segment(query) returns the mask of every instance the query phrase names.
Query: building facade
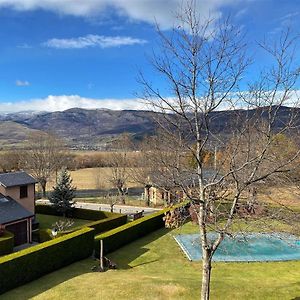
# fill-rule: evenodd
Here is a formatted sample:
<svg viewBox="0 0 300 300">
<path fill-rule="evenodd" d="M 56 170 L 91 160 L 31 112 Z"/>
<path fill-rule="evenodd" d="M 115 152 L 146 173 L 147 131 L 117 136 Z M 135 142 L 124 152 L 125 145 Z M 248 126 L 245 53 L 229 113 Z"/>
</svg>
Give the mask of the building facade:
<svg viewBox="0 0 300 300">
<path fill-rule="evenodd" d="M 31 176 L 25 172 L 12 172 L 10 173 L 4 173 L 0 174 L 0 223 L 1 227 L 13 233 L 14 235 L 14 242 L 15 246 L 26 243 L 32 243 L 32 224 L 35 214 L 35 188 L 36 180 Z"/>
</svg>

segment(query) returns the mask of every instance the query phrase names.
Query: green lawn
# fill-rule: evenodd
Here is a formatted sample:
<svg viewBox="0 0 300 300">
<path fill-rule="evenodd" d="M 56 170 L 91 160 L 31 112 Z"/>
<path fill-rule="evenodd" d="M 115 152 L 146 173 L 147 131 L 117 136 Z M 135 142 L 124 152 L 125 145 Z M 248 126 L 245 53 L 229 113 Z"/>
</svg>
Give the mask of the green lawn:
<svg viewBox="0 0 300 300">
<path fill-rule="evenodd" d="M 40 223 L 39 228 L 42 229 L 50 229 L 54 226 L 51 226 L 56 222 L 60 220 L 64 220 L 64 218 L 62 217 L 50 215 L 40 214 L 36 214 L 37 219 L 39 222 Z M 89 220 L 79 219 L 70 219 L 75 223 L 69 228 L 80 226 L 81 226 L 94 221 Z"/>
<path fill-rule="evenodd" d="M 1 300 L 20 299 L 104 299 L 152 299 L 199 299 L 201 275 L 201 263 L 189 262 L 178 247 L 172 236 L 173 234 L 195 232 L 197 228 L 189 222 L 180 229 L 171 231 L 164 229 L 159 230 L 147 236 L 120 249 L 108 256 L 118 265 L 118 270 L 111 270 L 104 273 L 91 273 L 91 267 L 96 263 L 91 259 L 87 259 L 47 275 L 35 281 L 0 296 Z M 256 263 L 214 263 L 212 278 L 212 299 L 297 299 L 300 295 L 300 261 L 292 262 Z"/>
</svg>

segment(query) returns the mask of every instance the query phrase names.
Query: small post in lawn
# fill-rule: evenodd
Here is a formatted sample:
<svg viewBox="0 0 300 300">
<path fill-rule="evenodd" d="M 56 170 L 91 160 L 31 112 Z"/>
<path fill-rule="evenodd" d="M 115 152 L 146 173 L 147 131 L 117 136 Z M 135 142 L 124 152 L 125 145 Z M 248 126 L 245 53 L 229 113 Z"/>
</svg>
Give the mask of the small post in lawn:
<svg viewBox="0 0 300 300">
<path fill-rule="evenodd" d="M 103 240 L 100 240 L 100 271 L 102 272 L 104 271 L 103 258 Z"/>
</svg>

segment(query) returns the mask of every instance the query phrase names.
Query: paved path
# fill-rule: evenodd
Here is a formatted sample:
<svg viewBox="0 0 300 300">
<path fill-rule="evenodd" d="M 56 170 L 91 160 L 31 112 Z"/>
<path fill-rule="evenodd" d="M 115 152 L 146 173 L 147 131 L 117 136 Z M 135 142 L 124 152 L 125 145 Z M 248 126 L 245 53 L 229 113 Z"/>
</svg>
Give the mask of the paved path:
<svg viewBox="0 0 300 300">
<path fill-rule="evenodd" d="M 129 214 L 135 213 L 144 210 L 144 215 L 150 214 L 160 210 L 160 209 L 146 207 L 134 206 L 118 205 L 114 205 L 114 212 L 118 213 Z M 75 206 L 79 208 L 83 208 L 95 210 L 110 211 L 110 209 L 111 209 L 109 204 L 100 204 L 90 203 L 76 202 Z"/>
<path fill-rule="evenodd" d="M 144 215 L 147 215 L 155 212 L 160 210 L 161 209 L 146 207 L 135 206 L 119 205 L 114 205 L 114 212 L 119 213 L 128 214 L 132 214 L 144 210 Z M 80 208 L 95 210 L 110 211 L 110 205 L 108 204 L 88 203 L 84 202 L 76 202 L 75 207 Z M 49 200 L 37 200 L 37 203 L 42 203 L 49 204 Z"/>
</svg>

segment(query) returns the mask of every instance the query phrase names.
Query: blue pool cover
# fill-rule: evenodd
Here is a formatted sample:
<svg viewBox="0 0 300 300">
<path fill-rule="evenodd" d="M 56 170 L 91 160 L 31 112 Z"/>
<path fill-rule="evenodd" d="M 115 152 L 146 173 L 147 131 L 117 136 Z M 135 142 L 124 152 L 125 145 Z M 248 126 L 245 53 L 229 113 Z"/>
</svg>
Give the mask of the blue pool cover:
<svg viewBox="0 0 300 300">
<path fill-rule="evenodd" d="M 217 250 L 213 257 L 213 261 L 239 262 L 248 261 L 277 261 L 300 260 L 300 240 L 295 236 L 283 233 L 270 234 L 262 233 L 239 233 L 241 234 L 236 234 L 234 238 L 226 237 Z M 199 234 L 182 234 L 174 236 L 175 239 L 190 261 L 194 261 L 201 260 L 202 256 L 200 245 L 200 239 Z M 207 237 L 212 241 L 216 239 L 217 235 L 211 232 Z"/>
</svg>

